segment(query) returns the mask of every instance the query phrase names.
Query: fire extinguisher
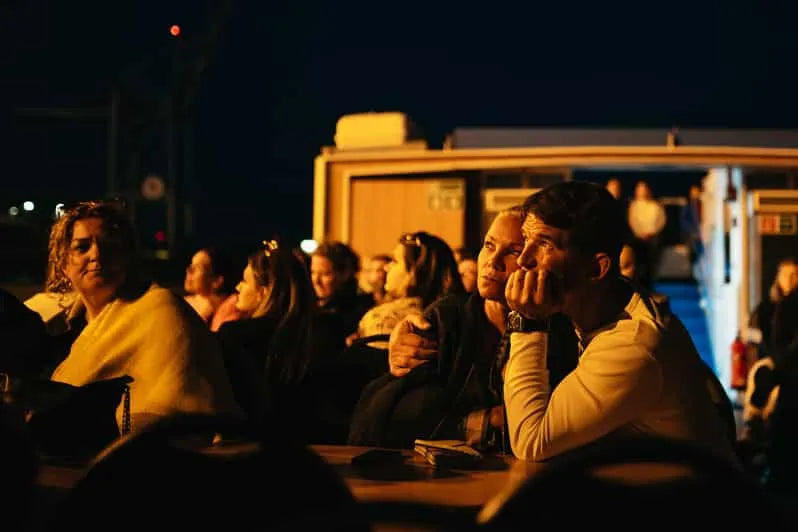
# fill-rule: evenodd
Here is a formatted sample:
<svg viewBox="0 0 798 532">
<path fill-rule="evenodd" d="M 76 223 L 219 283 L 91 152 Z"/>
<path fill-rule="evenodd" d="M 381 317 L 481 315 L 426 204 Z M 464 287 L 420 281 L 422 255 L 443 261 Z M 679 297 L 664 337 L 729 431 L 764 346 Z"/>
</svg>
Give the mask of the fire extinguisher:
<svg viewBox="0 0 798 532">
<path fill-rule="evenodd" d="M 738 333 L 735 339 L 731 345 L 731 387 L 736 390 L 744 390 L 746 386 L 748 367 L 746 352 L 746 346 Z"/>
</svg>

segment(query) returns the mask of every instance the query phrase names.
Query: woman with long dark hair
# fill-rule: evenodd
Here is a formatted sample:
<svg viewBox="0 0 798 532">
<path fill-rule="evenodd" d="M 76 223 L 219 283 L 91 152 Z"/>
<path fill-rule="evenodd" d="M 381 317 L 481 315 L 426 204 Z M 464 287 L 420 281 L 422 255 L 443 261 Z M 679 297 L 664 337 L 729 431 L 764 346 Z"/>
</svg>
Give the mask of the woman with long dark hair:
<svg viewBox="0 0 798 532">
<path fill-rule="evenodd" d="M 305 399 L 302 391 L 312 359 L 311 332 L 315 303 L 313 291 L 305 264 L 290 250 L 282 248 L 275 240 L 264 242 L 264 247 L 250 256 L 242 278 L 237 286 L 238 296 L 237 307 L 246 318 L 223 324 L 217 334 L 222 346 L 225 363 L 237 401 L 255 425 L 263 423 L 269 416 L 290 417 L 301 417 L 301 404 Z"/>
</svg>

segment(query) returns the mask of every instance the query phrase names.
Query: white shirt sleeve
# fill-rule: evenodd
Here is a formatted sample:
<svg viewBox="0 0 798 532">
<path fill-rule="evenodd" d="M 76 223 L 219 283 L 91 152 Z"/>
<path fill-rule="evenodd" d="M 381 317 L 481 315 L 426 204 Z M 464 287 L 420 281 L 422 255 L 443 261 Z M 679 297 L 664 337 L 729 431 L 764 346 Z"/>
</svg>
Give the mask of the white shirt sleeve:
<svg viewBox="0 0 798 532">
<path fill-rule="evenodd" d="M 543 333 L 513 333 L 511 337 L 510 356 L 507 365 L 504 384 L 504 397 L 511 447 L 516 457 L 528 460 L 544 460 L 593 441 L 634 420 L 658 397 L 662 388 L 662 370 L 644 345 L 630 341 L 628 335 L 601 334 L 595 337 L 581 356 L 577 368 L 565 377 L 554 391 L 550 393 L 546 357 L 547 334 Z"/>
</svg>

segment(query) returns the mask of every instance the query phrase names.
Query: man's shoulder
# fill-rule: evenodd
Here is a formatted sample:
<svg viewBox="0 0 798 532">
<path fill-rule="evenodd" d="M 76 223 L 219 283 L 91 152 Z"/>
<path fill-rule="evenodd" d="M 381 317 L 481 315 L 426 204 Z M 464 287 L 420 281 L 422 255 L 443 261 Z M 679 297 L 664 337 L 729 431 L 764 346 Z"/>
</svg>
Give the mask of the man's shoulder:
<svg viewBox="0 0 798 532">
<path fill-rule="evenodd" d="M 591 343 L 598 342 L 603 345 L 610 342 L 619 346 L 639 346 L 648 351 L 653 351 L 661 340 L 663 334 L 666 330 L 672 317 L 666 301 L 659 300 L 651 295 L 635 291 L 618 320 L 601 329 L 599 333 L 595 335 Z"/>
<path fill-rule="evenodd" d="M 604 348 L 611 344 L 616 347 L 631 346 L 637 345 L 650 349 L 656 346 L 661 337 L 661 332 L 650 320 L 629 316 L 618 321 L 604 328 L 595 335 L 590 341 L 589 345 L 595 348 L 599 346 Z"/>
<path fill-rule="evenodd" d="M 677 349 L 687 351 L 695 349 L 690 340 L 689 334 L 679 318 L 672 312 L 668 299 L 655 294 L 651 294 L 644 292 L 635 292 L 620 319 L 604 332 L 611 333 L 612 340 L 620 345 L 634 346 L 656 358 L 661 354 L 664 346 L 669 346 L 668 351 L 675 345 Z"/>
</svg>

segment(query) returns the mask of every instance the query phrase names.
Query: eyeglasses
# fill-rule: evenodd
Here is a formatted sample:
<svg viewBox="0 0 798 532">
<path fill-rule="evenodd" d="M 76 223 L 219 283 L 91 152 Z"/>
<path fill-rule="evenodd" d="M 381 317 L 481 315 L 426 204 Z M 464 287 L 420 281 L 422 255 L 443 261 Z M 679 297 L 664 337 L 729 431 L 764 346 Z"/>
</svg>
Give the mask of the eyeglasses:
<svg viewBox="0 0 798 532">
<path fill-rule="evenodd" d="M 262 243 L 264 255 L 267 257 L 270 257 L 271 253 L 279 249 L 279 245 L 276 240 L 272 239 L 273 240 L 263 240 Z"/>
<path fill-rule="evenodd" d="M 405 233 L 400 236 L 399 242 L 404 245 L 412 246 L 417 247 L 421 247 L 422 243 L 417 233 Z"/>
</svg>

